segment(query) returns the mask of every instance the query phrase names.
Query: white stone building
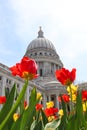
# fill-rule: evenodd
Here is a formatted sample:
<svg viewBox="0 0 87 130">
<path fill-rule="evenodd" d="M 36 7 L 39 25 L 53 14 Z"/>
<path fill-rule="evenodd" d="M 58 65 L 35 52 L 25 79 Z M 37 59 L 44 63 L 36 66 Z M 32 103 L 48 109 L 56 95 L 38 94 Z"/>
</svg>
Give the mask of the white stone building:
<svg viewBox="0 0 87 130">
<path fill-rule="evenodd" d="M 26 98 L 28 102 L 29 100 L 29 96 L 32 88 L 35 86 L 37 87 L 37 91 L 42 93 L 43 97 L 42 104 L 43 102 L 44 108 L 47 101 L 51 101 L 51 100 L 55 102 L 55 106 L 58 107 L 59 107 L 59 104 L 57 98 L 60 93 L 65 93 L 65 88 L 56 80 L 55 75 L 55 70 L 59 69 L 63 67 L 63 64 L 60 59 L 59 55 L 58 55 L 54 46 L 51 41 L 50 41 L 44 37 L 43 32 L 40 27 L 40 29 L 38 33 L 38 37 L 29 43 L 29 44 L 26 51 L 24 56 L 27 56 L 35 60 L 38 66 L 38 73 L 40 76 L 36 79 L 33 80 L 29 82 L 29 85 L 26 94 Z M 9 92 L 12 87 L 12 85 L 16 82 L 18 90 L 19 91 L 20 91 L 22 87 L 24 82 L 22 81 L 24 80 L 17 76 L 15 77 L 13 77 L 9 69 L 6 65 L 2 64 L 0 64 L 0 95 L 5 95 L 4 90 L 6 87 Z"/>
</svg>

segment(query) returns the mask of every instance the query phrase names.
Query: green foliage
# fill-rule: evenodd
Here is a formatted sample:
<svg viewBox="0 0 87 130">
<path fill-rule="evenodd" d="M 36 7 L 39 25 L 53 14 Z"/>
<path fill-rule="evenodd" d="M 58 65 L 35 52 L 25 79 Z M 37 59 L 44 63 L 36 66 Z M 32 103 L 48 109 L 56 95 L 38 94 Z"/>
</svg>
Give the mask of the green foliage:
<svg viewBox="0 0 87 130">
<path fill-rule="evenodd" d="M 57 119 L 50 122 L 48 122 L 48 120 L 45 114 L 43 109 L 36 111 L 35 107 L 38 102 L 39 104 L 40 97 L 39 99 L 35 98 L 37 97 L 37 92 L 35 87 L 32 89 L 31 94 L 29 100 L 28 108 L 25 111 L 24 107 L 24 103 L 25 95 L 27 89 L 28 83 L 28 81 L 26 81 L 20 93 L 18 95 L 17 93 L 17 98 L 15 102 L 16 87 L 15 83 L 10 93 L 8 94 L 6 103 L 5 103 L 1 109 L 0 114 L 0 130 L 87 130 L 87 111 L 85 112 L 83 112 L 82 99 L 82 92 L 80 91 L 77 92 L 77 96 L 76 103 L 72 105 L 71 109 L 69 111 L 67 105 L 71 105 L 71 103 L 69 104 L 65 103 L 62 99 L 62 103 L 61 103 L 64 114 L 62 117 Z M 15 122 L 13 119 L 13 114 L 16 112 L 18 112 L 20 116 L 19 117 Z"/>
<path fill-rule="evenodd" d="M 39 102 L 40 98 L 38 99 L 36 99 L 37 94 L 35 86 L 33 89 L 32 89 L 29 101 L 29 105 L 27 109 L 25 111 L 24 108 L 24 99 L 26 91 L 28 85 L 28 81 L 26 81 L 19 95 L 17 95 L 17 99 L 15 102 L 16 87 L 15 83 L 14 86 L 12 88 L 11 92 L 8 94 L 6 103 L 3 106 L 0 112 L 0 130 L 16 130 L 14 129 L 19 130 L 29 130 L 33 128 L 36 129 L 34 130 L 41 128 L 42 130 L 42 128 L 46 123 L 47 119 L 44 113 L 42 112 L 38 112 L 38 119 L 37 116 L 36 112 L 37 114 L 35 107 L 38 102 Z M 18 121 L 13 121 L 13 115 L 15 112 L 19 112 L 20 116 L 17 120 Z M 42 113 L 43 117 L 42 115 L 43 121 L 40 120 L 40 119 L 41 113 Z M 37 120 L 34 121 L 34 116 Z"/>
<path fill-rule="evenodd" d="M 33 121 L 33 122 L 31 126 L 30 130 L 40 130 L 38 129 L 43 130 L 44 130 L 44 127 L 42 125 L 42 121 L 40 120 L 37 120 Z"/>
<path fill-rule="evenodd" d="M 13 86 L 13 88 L 12 91 L 10 92 L 10 95 L 8 97 L 6 104 L 3 106 L 3 108 L 1 109 L 1 112 L 3 111 L 6 111 L 7 114 L 6 115 L 3 121 L 1 122 L 1 124 L 0 124 L 0 130 L 4 130 L 4 128 L 6 127 L 10 119 L 12 119 L 13 118 L 13 115 L 17 109 L 23 97 L 23 99 L 28 85 L 28 81 L 26 81 L 21 92 L 20 93 L 15 103 L 12 105 L 12 107 L 9 108 L 9 106 L 11 106 L 12 103 L 13 103 L 13 100 L 12 100 L 14 96 L 12 93 L 14 93 L 15 94 L 15 90 Z M 3 113 L 1 113 L 1 116 L 3 116 Z M 9 101 L 12 100 L 12 103 Z M 8 108 L 10 109 L 8 110 Z M 15 86 L 15 85 L 14 85 Z M 10 97 L 9 97 L 10 96 Z M 4 110 L 3 110 L 4 109 Z"/>
<path fill-rule="evenodd" d="M 44 128 L 45 126 L 48 122 L 48 120 L 44 112 L 43 111 L 42 109 L 41 111 L 42 121 Z"/>
<path fill-rule="evenodd" d="M 21 118 L 22 117 L 18 118 L 19 119 L 15 122 L 13 122 L 11 129 L 12 130 L 20 130 Z"/>
<path fill-rule="evenodd" d="M 38 101 L 36 99 L 36 88 L 34 88 L 31 92 L 30 101 L 28 109 L 24 111 L 23 116 L 22 114 L 22 119 L 20 127 L 20 130 L 23 130 L 28 127 L 29 130 L 31 125 L 32 124 L 35 111 L 35 106 Z"/>
<path fill-rule="evenodd" d="M 56 130 L 59 126 L 61 122 L 62 121 L 58 119 L 56 120 L 55 120 L 49 123 L 47 123 L 44 130 Z"/>
<path fill-rule="evenodd" d="M 16 88 L 15 83 L 8 97 L 6 102 L 3 106 L 0 112 L 0 125 L 3 120 L 4 120 L 11 109 L 14 101 L 15 91 Z"/>
<path fill-rule="evenodd" d="M 87 121 L 85 117 L 86 113 L 85 111 L 85 113 L 83 112 L 82 103 L 82 92 L 79 90 L 77 93 L 77 95 L 76 104 L 73 104 L 72 110 L 70 110 L 69 115 L 66 111 L 66 108 L 65 107 L 66 103 L 62 102 L 62 107 L 64 111 L 64 115 L 61 120 L 60 127 L 59 125 L 59 130 L 61 129 L 62 130 L 87 130 Z"/>
</svg>

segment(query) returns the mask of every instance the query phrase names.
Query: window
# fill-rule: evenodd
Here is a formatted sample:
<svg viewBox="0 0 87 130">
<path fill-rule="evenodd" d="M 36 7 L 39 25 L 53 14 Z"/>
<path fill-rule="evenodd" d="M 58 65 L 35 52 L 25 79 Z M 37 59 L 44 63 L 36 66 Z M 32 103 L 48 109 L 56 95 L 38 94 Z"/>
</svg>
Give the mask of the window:
<svg viewBox="0 0 87 130">
<path fill-rule="evenodd" d="M 17 88 L 19 88 L 19 84 L 17 84 Z"/>
<path fill-rule="evenodd" d="M 37 53 L 35 53 L 35 56 L 37 56 Z"/>
<path fill-rule="evenodd" d="M 11 84 L 11 80 L 9 80 L 9 84 Z"/>
<path fill-rule="evenodd" d="M 45 52 L 46 57 L 47 55 L 47 53 Z"/>
<path fill-rule="evenodd" d="M 60 69 L 63 67 L 59 66 L 59 70 Z"/>
<path fill-rule="evenodd" d="M 51 63 L 51 72 L 53 75 L 54 71 L 54 65 L 55 64 Z"/>
<path fill-rule="evenodd" d="M 5 94 L 7 98 L 8 96 L 10 91 L 8 87 L 5 88 Z"/>
<path fill-rule="evenodd" d="M 51 97 L 51 100 L 54 101 L 54 97 Z"/>
<path fill-rule="evenodd" d="M 51 56 L 51 53 L 48 54 Z"/>
<path fill-rule="evenodd" d="M 43 104 L 43 101 L 41 101 L 41 104 Z"/>
<path fill-rule="evenodd" d="M 2 80 L 2 76 L 0 76 L 0 80 Z"/>
<path fill-rule="evenodd" d="M 40 69 L 40 76 L 42 76 L 42 69 Z"/>
<path fill-rule="evenodd" d="M 42 55 L 42 52 L 40 52 L 40 55 Z"/>
<path fill-rule="evenodd" d="M 11 84 L 11 80 L 7 79 L 6 82 L 6 83 Z"/>
<path fill-rule="evenodd" d="M 6 82 L 7 83 L 10 81 L 7 79 Z"/>
<path fill-rule="evenodd" d="M 47 97 L 47 103 L 49 100 L 48 95 Z"/>
<path fill-rule="evenodd" d="M 54 103 L 54 108 L 56 104 L 56 96 L 55 95 L 51 95 L 51 101 L 55 102 Z"/>
<path fill-rule="evenodd" d="M 55 99 L 55 95 L 51 95 L 51 101 L 54 101 Z"/>
</svg>

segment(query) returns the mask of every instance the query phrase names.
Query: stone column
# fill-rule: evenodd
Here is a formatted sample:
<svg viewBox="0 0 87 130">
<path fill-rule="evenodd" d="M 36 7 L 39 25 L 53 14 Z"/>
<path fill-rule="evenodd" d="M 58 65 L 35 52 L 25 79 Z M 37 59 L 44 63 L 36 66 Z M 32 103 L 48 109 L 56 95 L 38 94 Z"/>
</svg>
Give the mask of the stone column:
<svg viewBox="0 0 87 130">
<path fill-rule="evenodd" d="M 54 63 L 54 73 L 56 69 L 56 65 Z"/>
<path fill-rule="evenodd" d="M 51 95 L 48 95 L 48 101 L 51 101 Z"/>
<path fill-rule="evenodd" d="M 37 72 L 39 75 L 39 62 L 37 62 L 38 69 Z"/>
<path fill-rule="evenodd" d="M 11 81 L 11 85 L 13 88 L 14 82 L 14 81 Z"/>
<path fill-rule="evenodd" d="M 2 79 L 2 95 L 5 95 L 5 91 L 6 83 L 6 77 L 3 76 Z"/>
<path fill-rule="evenodd" d="M 46 108 L 47 97 L 45 93 L 43 93 L 43 107 Z"/>
<path fill-rule="evenodd" d="M 56 93 L 56 107 L 59 108 L 58 96 Z"/>
</svg>

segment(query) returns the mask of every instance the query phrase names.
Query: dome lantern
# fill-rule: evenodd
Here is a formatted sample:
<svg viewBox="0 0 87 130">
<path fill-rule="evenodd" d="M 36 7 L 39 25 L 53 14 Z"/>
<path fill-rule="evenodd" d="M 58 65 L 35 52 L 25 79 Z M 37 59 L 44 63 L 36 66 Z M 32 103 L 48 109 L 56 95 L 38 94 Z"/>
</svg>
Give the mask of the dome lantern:
<svg viewBox="0 0 87 130">
<path fill-rule="evenodd" d="M 40 25 L 40 29 L 38 33 L 38 38 L 43 38 L 44 37 L 43 34 L 43 30 L 42 32 L 41 27 Z"/>
</svg>

